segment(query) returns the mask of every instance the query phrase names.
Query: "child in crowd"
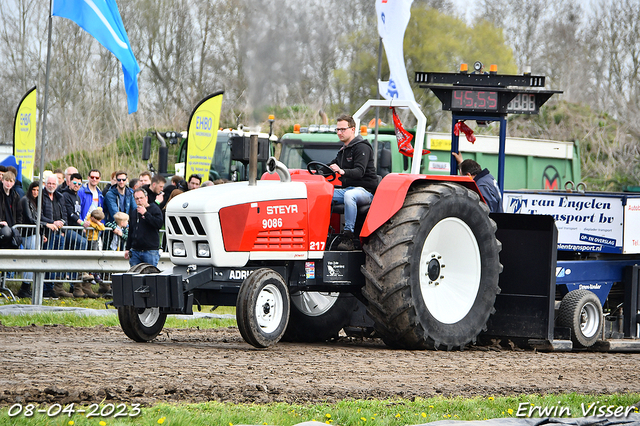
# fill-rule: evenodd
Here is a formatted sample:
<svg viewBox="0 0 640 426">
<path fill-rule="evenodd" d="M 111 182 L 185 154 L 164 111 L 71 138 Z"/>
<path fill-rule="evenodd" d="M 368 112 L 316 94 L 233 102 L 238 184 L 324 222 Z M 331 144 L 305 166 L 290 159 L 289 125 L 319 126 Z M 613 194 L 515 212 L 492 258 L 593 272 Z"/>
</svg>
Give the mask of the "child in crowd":
<svg viewBox="0 0 640 426">
<path fill-rule="evenodd" d="M 102 241 L 99 237 L 100 231 L 105 231 L 105 225 L 101 222 L 105 216 L 102 208 L 99 207 L 88 213 L 86 220 L 84 221 L 88 221 L 87 235 L 87 239 L 90 243 L 90 250 L 101 250 Z"/>
<path fill-rule="evenodd" d="M 114 216 L 114 221 L 106 223 L 106 227 L 113 230 L 112 235 L 111 241 L 109 245 L 109 249 L 114 251 L 123 250 L 126 241 L 128 236 L 129 224 L 129 215 L 123 212 L 117 212 Z"/>
</svg>

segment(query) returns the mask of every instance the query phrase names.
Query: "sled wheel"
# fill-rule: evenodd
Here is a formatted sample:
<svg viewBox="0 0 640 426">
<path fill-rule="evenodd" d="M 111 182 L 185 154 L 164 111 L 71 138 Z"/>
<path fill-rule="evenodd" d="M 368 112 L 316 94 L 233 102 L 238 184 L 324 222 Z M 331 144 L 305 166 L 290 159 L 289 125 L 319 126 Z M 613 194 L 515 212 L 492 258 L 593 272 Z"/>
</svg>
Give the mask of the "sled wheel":
<svg viewBox="0 0 640 426">
<path fill-rule="evenodd" d="M 131 306 L 122 306 L 118 308 L 118 316 L 121 327 L 124 333 L 133 340 L 139 342 L 146 342 L 155 339 L 162 330 L 166 320 L 166 314 L 160 312 L 160 308 L 156 307 L 148 308 L 144 309 Z M 154 274 L 161 271 L 154 266 L 145 263 L 136 265 L 129 269 L 128 273 L 147 274 Z"/>
<path fill-rule="evenodd" d="M 569 327 L 571 330 L 571 338 L 575 348 L 588 348 L 595 344 L 602 332 L 603 322 L 603 316 L 602 307 L 598 298 L 593 292 L 582 289 L 571 291 L 564 296 L 561 302 L 558 314 L 558 325 L 562 327 Z"/>
<path fill-rule="evenodd" d="M 476 337 L 486 326 L 489 316 L 495 311 L 493 306 L 498 292 L 498 278 L 502 268 L 498 258 L 501 245 L 495 236 L 497 227 L 489 217 L 489 209 L 476 193 L 456 184 L 449 183 L 431 184 L 422 183 L 411 187 L 400 210 L 371 236 L 364 246 L 366 260 L 362 270 L 366 279 L 364 295 L 369 302 L 367 312 L 374 321 L 376 331 L 388 345 L 396 348 L 415 349 L 462 348 L 469 343 L 475 342 Z"/>
<path fill-rule="evenodd" d="M 357 302 L 354 296 L 348 293 L 334 293 L 301 291 L 291 294 L 291 309 L 289 322 L 286 330 L 282 338 L 283 341 L 294 342 L 322 342 L 338 336 L 340 330 L 348 324 Z"/>
<path fill-rule="evenodd" d="M 236 317 L 240 333 L 246 342 L 257 348 L 266 348 L 275 344 L 280 340 L 286 329 L 289 318 L 289 312 L 290 306 L 288 290 L 283 278 L 276 272 L 266 267 L 255 271 L 244 280 L 240 287 L 236 308 Z"/>
</svg>

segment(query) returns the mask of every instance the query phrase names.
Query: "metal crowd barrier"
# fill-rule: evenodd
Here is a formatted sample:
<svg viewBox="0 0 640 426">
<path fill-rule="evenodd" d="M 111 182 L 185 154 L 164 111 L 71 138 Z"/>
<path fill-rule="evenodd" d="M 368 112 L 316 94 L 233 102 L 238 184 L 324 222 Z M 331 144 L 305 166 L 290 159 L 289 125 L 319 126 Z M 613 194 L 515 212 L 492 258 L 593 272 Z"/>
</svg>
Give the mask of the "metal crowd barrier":
<svg viewBox="0 0 640 426">
<path fill-rule="evenodd" d="M 45 280 L 45 273 L 49 274 L 46 281 L 53 282 L 78 283 L 82 281 L 82 272 L 101 273 L 103 281 L 110 283 L 110 274 L 125 272 L 130 268 L 122 250 L 107 250 L 114 235 L 111 229 L 101 231 L 99 237 L 102 242 L 100 250 L 91 250 L 91 245 L 87 239 L 85 228 L 80 226 L 64 226 L 60 232 L 54 232 L 45 227 L 41 241 L 41 247 L 36 247 L 35 225 L 15 225 L 22 235 L 22 249 L 0 249 L 0 292 L 5 298 L 17 300 L 6 284 L 10 282 L 32 282 L 32 304 L 41 306 L 43 297 L 43 284 Z M 172 266 L 168 252 L 161 251 L 158 268 L 163 270 Z M 161 241 L 164 241 L 164 230 L 161 230 Z"/>
</svg>

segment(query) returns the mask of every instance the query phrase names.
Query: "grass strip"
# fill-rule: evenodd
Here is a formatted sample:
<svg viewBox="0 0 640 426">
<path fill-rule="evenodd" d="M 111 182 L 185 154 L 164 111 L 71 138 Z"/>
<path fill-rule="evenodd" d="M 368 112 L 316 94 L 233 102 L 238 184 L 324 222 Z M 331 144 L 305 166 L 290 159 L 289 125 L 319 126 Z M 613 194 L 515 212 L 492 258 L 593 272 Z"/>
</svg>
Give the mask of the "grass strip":
<svg viewBox="0 0 640 426">
<path fill-rule="evenodd" d="M 385 400 L 347 400 L 332 404 L 316 404 L 304 405 L 277 403 L 263 405 L 210 402 L 194 404 L 163 404 L 141 409 L 137 416 L 116 417 L 112 414 L 87 418 L 86 414 L 71 413 L 68 405 L 66 412 L 53 416 L 46 413 L 37 413 L 39 407 L 53 413 L 60 407 L 46 406 L 36 407 L 32 416 L 25 416 L 25 407 L 10 406 L 0 408 L 0 426 L 17 424 L 26 425 L 82 426 L 87 425 L 107 426 L 126 425 L 218 425 L 223 426 L 246 425 L 265 425 L 290 426 L 309 421 L 316 421 L 327 424 L 350 426 L 378 425 L 383 426 L 417 425 L 442 420 L 483 420 L 497 418 L 508 418 L 529 417 L 536 418 L 553 417 L 576 418 L 603 411 L 603 418 L 614 418 L 606 412 L 614 413 L 619 406 L 625 412 L 637 413 L 637 409 L 631 407 L 640 400 L 640 394 L 584 395 L 570 393 L 554 395 L 524 395 L 508 397 L 445 398 L 441 397 Z M 135 412 L 131 405 L 119 407 L 115 404 L 101 404 L 96 413 L 118 412 L 121 408 L 123 415 Z M 23 411 L 15 415 L 20 407 Z M 77 411 L 81 406 L 73 406 Z"/>
</svg>

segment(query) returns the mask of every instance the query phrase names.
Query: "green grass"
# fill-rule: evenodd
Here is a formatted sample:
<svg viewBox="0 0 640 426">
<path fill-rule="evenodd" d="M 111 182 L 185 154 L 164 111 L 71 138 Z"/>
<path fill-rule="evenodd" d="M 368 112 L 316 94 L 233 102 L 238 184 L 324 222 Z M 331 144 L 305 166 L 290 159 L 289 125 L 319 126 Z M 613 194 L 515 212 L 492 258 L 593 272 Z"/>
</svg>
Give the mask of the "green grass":
<svg viewBox="0 0 640 426">
<path fill-rule="evenodd" d="M 28 326 L 35 325 L 39 326 L 59 324 L 74 327 L 119 326 L 119 324 L 115 309 L 111 306 L 110 310 L 115 314 L 103 316 L 82 315 L 72 312 L 59 313 L 55 312 L 49 312 L 15 315 L 0 315 L 0 324 L 7 326 Z M 168 315 L 165 327 L 170 328 L 195 328 L 204 329 L 234 326 L 238 325 L 234 319 L 215 319 L 199 318 L 181 319 Z M 104 310 L 106 299 L 59 299 L 55 300 L 43 299 L 43 306 L 79 307 Z M 235 315 L 235 307 L 219 307 L 212 313 L 219 314 L 228 314 Z M 202 306 L 202 313 L 211 313 L 211 306 Z M 21 299 L 16 303 L 23 304 L 30 304 L 30 299 Z M 4 302 L 9 305 L 16 302 Z"/>
<path fill-rule="evenodd" d="M 17 419 L 23 425 L 101 425 L 105 426 L 134 424 L 141 425 L 236 425 L 240 424 L 289 426 L 313 420 L 325 423 L 346 426 L 381 425 L 413 425 L 442 420 L 482 420 L 494 418 L 516 418 L 519 408 L 524 414 L 530 406 L 547 407 L 552 410 L 558 406 L 558 414 L 564 406 L 563 417 L 583 417 L 582 403 L 586 408 L 593 404 L 600 406 L 629 407 L 640 400 L 640 394 L 608 395 L 580 395 L 573 393 L 561 395 L 526 395 L 515 397 L 444 398 L 440 397 L 410 400 L 347 400 L 332 404 L 313 404 L 304 406 L 295 404 L 276 403 L 263 405 L 249 404 L 234 404 L 211 402 L 196 404 L 161 404 L 148 408 L 142 408 L 139 415 L 132 418 L 97 417 L 87 418 L 80 414 L 51 417 L 45 414 L 37 414 L 27 418 L 23 414 L 10 418 L 7 413 L 11 407 L 0 408 L 0 426 L 15 424 Z M 123 412 L 132 413 L 133 407 L 128 404 Z M 48 405 L 40 408 L 54 411 L 56 407 Z M 100 409 L 112 408 L 103 404 Z M 535 418 L 546 417 L 538 415 L 536 410 Z"/>
</svg>

